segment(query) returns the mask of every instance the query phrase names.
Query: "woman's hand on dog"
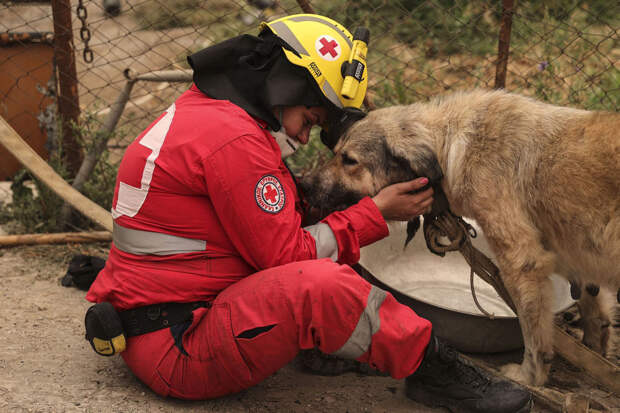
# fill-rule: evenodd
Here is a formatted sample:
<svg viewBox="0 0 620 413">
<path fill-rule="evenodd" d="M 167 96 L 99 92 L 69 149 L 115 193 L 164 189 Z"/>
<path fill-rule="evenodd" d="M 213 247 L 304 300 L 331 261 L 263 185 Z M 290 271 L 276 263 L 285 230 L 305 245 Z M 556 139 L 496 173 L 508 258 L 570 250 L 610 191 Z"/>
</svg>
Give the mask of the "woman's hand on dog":
<svg viewBox="0 0 620 413">
<path fill-rule="evenodd" d="M 428 178 L 423 177 L 412 180 L 391 185 L 384 188 L 375 196 L 372 198 L 385 220 L 407 221 L 412 219 L 429 211 L 433 200 L 433 190 L 430 186 L 422 192 L 416 192 L 428 184 Z"/>
</svg>

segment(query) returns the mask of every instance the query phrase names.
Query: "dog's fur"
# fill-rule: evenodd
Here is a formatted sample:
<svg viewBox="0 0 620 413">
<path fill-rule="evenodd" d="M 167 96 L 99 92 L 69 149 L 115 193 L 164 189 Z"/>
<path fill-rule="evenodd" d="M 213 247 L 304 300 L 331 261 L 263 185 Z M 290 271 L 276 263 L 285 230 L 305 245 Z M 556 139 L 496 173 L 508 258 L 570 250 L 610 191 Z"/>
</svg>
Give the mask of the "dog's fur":
<svg viewBox="0 0 620 413">
<path fill-rule="evenodd" d="M 350 127 L 335 148 L 335 156 L 317 172 L 304 179 L 303 186 L 311 204 L 330 209 L 340 209 L 368 195 L 372 196 L 387 185 L 419 176 L 428 176 L 432 181 L 443 177 L 441 184 L 454 214 L 475 219 L 484 232 L 496 257 L 504 282 L 516 305 L 525 345 L 523 364 L 504 366 L 504 373 L 514 379 L 539 386 L 546 381 L 553 353 L 552 287 L 549 276 L 553 271 L 580 285 L 595 284 L 615 292 L 620 285 L 620 114 L 588 111 L 556 106 L 502 91 L 475 90 L 468 92 L 458 92 L 423 103 L 374 110 Z M 608 292 L 601 291 L 597 297 L 584 293 L 580 302 L 584 331 L 583 341 L 598 352 L 604 353 L 609 343 L 609 327 L 613 303 Z"/>
</svg>

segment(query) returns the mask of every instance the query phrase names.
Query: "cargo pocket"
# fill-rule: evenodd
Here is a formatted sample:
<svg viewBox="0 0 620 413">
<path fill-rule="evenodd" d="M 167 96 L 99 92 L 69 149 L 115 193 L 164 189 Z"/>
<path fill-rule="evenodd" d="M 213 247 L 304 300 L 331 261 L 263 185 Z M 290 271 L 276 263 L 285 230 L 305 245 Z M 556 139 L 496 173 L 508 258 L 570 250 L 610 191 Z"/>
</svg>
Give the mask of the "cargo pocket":
<svg viewBox="0 0 620 413">
<path fill-rule="evenodd" d="M 207 309 L 198 309 L 193 312 L 193 319 L 188 328 L 182 324 L 166 330 L 172 342 L 169 350 L 157 367 L 159 381 L 164 383 L 169 396 L 182 399 L 195 400 L 216 398 L 241 390 L 243 385 L 240 381 L 243 376 L 247 376 L 247 369 L 236 349 L 230 326 L 230 312 L 227 305 L 220 305 Z"/>
<path fill-rule="evenodd" d="M 159 395 L 164 397 L 168 396 L 170 389 L 167 381 L 163 379 L 161 372 L 159 370 L 160 365 L 169 357 L 171 348 L 176 350 L 170 339 L 167 331 L 163 330 L 153 332 L 139 336 L 129 337 L 127 344 L 127 350 L 120 354 L 123 359 L 132 372 L 137 377 Z"/>
<path fill-rule="evenodd" d="M 163 389 L 163 391 L 156 391 L 160 394 L 181 399 L 192 400 L 201 400 L 216 397 L 222 394 L 222 388 L 218 385 L 217 381 L 212 380 L 210 372 L 214 370 L 214 360 L 202 361 L 182 354 L 176 345 L 172 345 L 167 353 L 157 367 L 157 379 L 152 387 Z M 220 394 L 216 394 L 219 390 Z"/>
<path fill-rule="evenodd" d="M 233 331 L 230 308 L 227 303 L 215 304 L 211 309 L 207 326 L 208 330 L 208 337 L 212 337 L 211 347 L 211 351 L 217 363 L 226 373 L 231 384 L 235 383 L 236 387 L 231 391 L 239 391 L 249 387 L 254 384 L 250 370 L 240 352 Z"/>
<path fill-rule="evenodd" d="M 169 349 L 163 356 L 156 367 L 156 376 L 151 387 L 159 389 L 157 393 L 173 397 L 192 400 L 209 398 L 212 390 L 217 388 L 209 376 L 208 372 L 214 370 L 214 362 L 209 353 L 189 355 L 184 345 L 183 340 L 186 335 L 191 333 L 205 316 L 207 309 L 199 308 L 193 312 L 192 320 L 160 331 L 167 336 Z"/>
</svg>

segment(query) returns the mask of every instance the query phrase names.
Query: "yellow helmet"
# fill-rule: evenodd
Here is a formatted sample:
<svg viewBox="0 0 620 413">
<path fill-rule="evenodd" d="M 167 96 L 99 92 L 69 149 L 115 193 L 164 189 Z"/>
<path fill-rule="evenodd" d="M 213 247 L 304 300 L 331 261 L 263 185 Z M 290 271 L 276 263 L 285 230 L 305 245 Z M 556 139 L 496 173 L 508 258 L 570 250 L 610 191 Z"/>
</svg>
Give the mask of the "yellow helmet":
<svg viewBox="0 0 620 413">
<path fill-rule="evenodd" d="M 284 46 L 284 53 L 288 61 L 307 70 L 316 82 L 323 95 L 333 104 L 339 108 L 351 107 L 360 109 L 366 92 L 368 81 L 366 65 L 366 56 L 369 33 L 367 29 L 363 28 L 358 29 L 354 38 L 348 30 L 335 21 L 326 17 L 314 14 L 296 14 L 268 22 L 261 23 L 260 30 L 269 30 L 290 46 L 290 50 Z"/>
</svg>

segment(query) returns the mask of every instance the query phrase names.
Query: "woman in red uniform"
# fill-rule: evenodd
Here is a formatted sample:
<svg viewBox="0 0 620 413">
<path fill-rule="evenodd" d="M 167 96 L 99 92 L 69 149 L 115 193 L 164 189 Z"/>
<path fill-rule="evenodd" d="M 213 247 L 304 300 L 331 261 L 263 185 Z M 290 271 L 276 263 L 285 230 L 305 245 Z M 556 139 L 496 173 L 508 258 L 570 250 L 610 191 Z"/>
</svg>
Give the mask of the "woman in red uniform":
<svg viewBox="0 0 620 413">
<path fill-rule="evenodd" d="M 322 353 L 358 360 L 398 378 L 408 377 L 408 396 L 425 402 L 464 406 L 476 411 L 513 412 L 528 406 L 529 394 L 504 383 L 497 384 L 449 353 L 433 336 L 431 323 L 396 301 L 390 294 L 366 282 L 350 266 L 359 260 L 360 248 L 389 235 L 385 220 L 408 220 L 424 212 L 432 204 L 432 189 L 412 194 L 427 184 L 426 177 L 394 185 L 342 211 L 332 213 L 316 224 L 304 226 L 304 202 L 282 158 L 300 144 L 307 144 L 312 126 L 321 125 L 331 132 L 338 130 L 339 122 L 360 108 L 367 88 L 367 71 L 362 71 L 356 95 L 345 97 L 340 93 L 343 81 L 342 68 L 352 51 L 352 35 L 335 21 L 318 15 L 293 15 L 262 25 L 259 36 L 240 36 L 202 50 L 188 58 L 194 72 L 194 83 L 128 147 L 119 169 L 113 202 L 114 234 L 108 261 L 87 294 L 88 301 L 110 303 L 121 313 L 129 338 L 122 356 L 132 371 L 158 394 L 187 399 L 205 399 L 226 395 L 255 385 L 292 360 L 301 349 L 318 348 Z M 479 377 L 471 382 L 471 371 Z"/>
</svg>

